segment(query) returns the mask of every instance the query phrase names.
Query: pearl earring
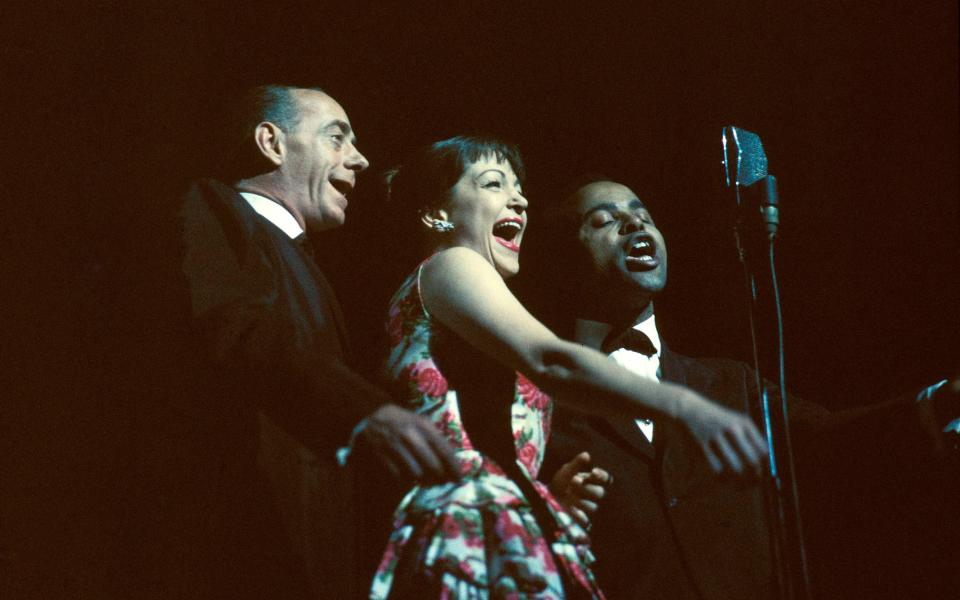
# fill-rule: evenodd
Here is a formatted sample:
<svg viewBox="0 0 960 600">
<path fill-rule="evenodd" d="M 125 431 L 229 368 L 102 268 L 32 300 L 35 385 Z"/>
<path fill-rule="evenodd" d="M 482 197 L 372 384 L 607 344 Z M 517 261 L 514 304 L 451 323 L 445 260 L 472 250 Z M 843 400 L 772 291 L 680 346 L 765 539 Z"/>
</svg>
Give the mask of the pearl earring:
<svg viewBox="0 0 960 600">
<path fill-rule="evenodd" d="M 454 224 L 446 220 L 440 219 L 442 220 L 436 220 L 432 222 L 431 227 L 437 232 L 441 233 L 445 233 L 451 231 L 455 228 Z"/>
</svg>

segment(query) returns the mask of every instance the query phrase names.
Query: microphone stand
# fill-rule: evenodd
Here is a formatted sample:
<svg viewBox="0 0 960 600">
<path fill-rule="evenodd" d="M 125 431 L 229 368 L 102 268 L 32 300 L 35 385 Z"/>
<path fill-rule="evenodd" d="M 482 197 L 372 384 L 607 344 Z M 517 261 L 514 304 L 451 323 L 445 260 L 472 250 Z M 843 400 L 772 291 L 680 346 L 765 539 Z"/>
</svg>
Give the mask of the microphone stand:
<svg viewBox="0 0 960 600">
<path fill-rule="evenodd" d="M 788 401 L 786 391 L 782 318 L 774 250 L 779 221 L 776 179 L 767 173 L 767 162 L 757 135 L 735 127 L 726 127 L 723 132 L 724 160 L 727 187 L 732 189 L 736 202 L 734 235 L 739 260 L 743 269 L 755 374 L 755 385 L 758 392 L 759 406 L 769 454 L 769 469 L 764 481 L 764 501 L 769 529 L 771 558 L 775 579 L 776 597 L 782 600 L 810 600 L 811 591 L 797 489 L 789 424 Z M 772 402 L 766 382 L 766 373 L 776 373 L 779 402 Z M 731 178 L 732 165 L 727 152 L 728 135 L 736 152 L 735 176 Z"/>
</svg>

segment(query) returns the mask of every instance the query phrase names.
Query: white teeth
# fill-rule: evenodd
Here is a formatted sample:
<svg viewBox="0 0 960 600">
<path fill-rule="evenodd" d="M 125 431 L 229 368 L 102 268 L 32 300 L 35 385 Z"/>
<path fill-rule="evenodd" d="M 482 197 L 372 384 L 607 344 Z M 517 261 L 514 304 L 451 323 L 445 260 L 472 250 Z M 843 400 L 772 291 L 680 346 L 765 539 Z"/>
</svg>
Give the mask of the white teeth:
<svg viewBox="0 0 960 600">
<path fill-rule="evenodd" d="M 504 221 L 494 224 L 493 231 L 494 235 L 501 236 L 507 236 L 511 239 L 517 235 L 522 229 L 522 225 L 514 221 Z"/>
</svg>

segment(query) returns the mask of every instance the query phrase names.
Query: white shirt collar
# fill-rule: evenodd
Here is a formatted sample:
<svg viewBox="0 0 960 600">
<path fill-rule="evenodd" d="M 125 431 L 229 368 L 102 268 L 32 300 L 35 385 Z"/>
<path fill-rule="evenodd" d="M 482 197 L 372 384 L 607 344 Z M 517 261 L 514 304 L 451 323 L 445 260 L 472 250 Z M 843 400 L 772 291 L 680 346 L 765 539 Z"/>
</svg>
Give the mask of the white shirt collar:
<svg viewBox="0 0 960 600">
<path fill-rule="evenodd" d="M 657 329 L 654 314 L 646 319 L 634 325 L 634 329 L 646 335 L 650 340 L 656 351 L 655 355 L 649 356 L 623 348 L 617 350 L 610 354 L 611 359 L 618 364 L 638 375 L 651 381 L 660 381 L 660 355 L 662 347 L 661 340 Z M 648 419 L 635 419 L 636 423 L 642 433 L 648 441 L 652 443 L 654 438 L 654 422 Z"/>
<path fill-rule="evenodd" d="M 656 354 L 658 357 L 661 353 L 662 346 L 660 337 L 656 326 L 655 315 L 651 314 L 648 318 L 634 325 L 633 329 L 645 334 L 650 340 L 656 350 Z"/>
<path fill-rule="evenodd" d="M 264 196 L 249 192 L 240 192 L 240 194 L 255 211 L 281 230 L 292 239 L 294 239 L 305 233 L 295 218 L 287 209 L 280 204 Z"/>
</svg>

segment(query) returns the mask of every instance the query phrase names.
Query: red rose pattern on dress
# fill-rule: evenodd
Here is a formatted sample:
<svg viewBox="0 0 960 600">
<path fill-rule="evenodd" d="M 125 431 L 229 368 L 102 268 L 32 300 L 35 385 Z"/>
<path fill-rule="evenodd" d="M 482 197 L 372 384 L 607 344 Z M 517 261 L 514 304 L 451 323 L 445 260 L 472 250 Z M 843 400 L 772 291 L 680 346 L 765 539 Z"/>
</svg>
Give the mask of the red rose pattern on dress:
<svg viewBox="0 0 960 600">
<path fill-rule="evenodd" d="M 448 390 L 448 385 L 445 379 L 438 370 L 428 367 L 420 370 L 416 374 L 418 390 L 428 396 L 445 396 Z"/>
<path fill-rule="evenodd" d="M 387 330 L 391 346 L 386 372 L 405 395 L 405 405 L 434 421 L 441 432 L 454 444 L 464 477 L 463 482 L 411 488 L 394 513 L 394 528 L 371 586 L 370 599 L 386 599 L 392 593 L 423 598 L 564 598 L 564 585 L 580 585 L 592 598 L 603 598 L 589 567 L 593 560 L 586 534 L 568 515 L 544 485 L 535 479 L 543 458 L 552 410 L 552 400 L 519 372 L 510 411 L 518 462 L 558 523 L 556 539 L 546 540 L 523 493 L 496 462 L 474 449 L 462 425 L 457 395 L 438 369 L 430 353 L 431 320 L 421 303 L 418 285 L 419 267 L 394 295 L 388 314 Z M 424 582 L 435 582 L 435 588 L 423 589 Z"/>
</svg>

